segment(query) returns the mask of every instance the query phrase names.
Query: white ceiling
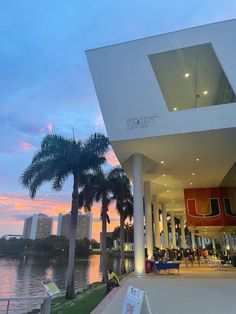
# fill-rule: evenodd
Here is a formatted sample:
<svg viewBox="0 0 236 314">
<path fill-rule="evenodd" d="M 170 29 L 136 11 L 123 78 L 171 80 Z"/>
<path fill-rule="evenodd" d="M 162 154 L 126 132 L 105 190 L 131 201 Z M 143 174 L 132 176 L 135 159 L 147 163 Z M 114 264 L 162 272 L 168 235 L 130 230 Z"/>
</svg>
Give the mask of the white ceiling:
<svg viewBox="0 0 236 314">
<path fill-rule="evenodd" d="M 165 136 L 126 141 L 113 142 L 112 145 L 119 160 L 130 177 L 132 177 L 132 160 L 130 157 L 137 152 L 145 156 L 144 161 L 144 180 L 150 180 L 152 183 L 152 194 L 157 194 L 159 202 L 165 204 L 168 210 L 182 211 L 185 209 L 184 200 L 183 189 L 188 188 L 218 187 L 235 162 L 236 160 L 236 128 L 225 129 L 176 135 Z M 195 160 L 199 157 L 199 161 Z M 164 160 L 164 164 L 160 163 Z"/>
<path fill-rule="evenodd" d="M 179 110 L 214 105 L 226 102 L 226 98 L 222 94 L 227 93 L 232 89 L 220 64 L 211 44 L 208 43 L 180 49 L 168 51 L 151 55 L 149 57 L 152 67 L 169 110 L 172 111 L 175 106 Z M 235 101 L 234 96 L 231 100 L 227 99 L 227 103 Z M 185 77 L 186 73 L 188 73 L 189 77 Z M 207 94 L 203 93 L 207 90 Z"/>
</svg>

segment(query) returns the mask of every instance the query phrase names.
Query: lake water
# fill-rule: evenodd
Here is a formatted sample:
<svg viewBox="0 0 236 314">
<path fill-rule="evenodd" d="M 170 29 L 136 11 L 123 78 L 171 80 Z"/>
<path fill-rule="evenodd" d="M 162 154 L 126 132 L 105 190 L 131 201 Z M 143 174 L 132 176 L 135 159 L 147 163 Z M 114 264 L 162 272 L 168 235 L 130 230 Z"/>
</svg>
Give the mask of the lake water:
<svg viewBox="0 0 236 314">
<path fill-rule="evenodd" d="M 45 290 L 41 284 L 41 281 L 47 279 L 52 278 L 55 282 L 61 291 L 65 291 L 65 284 L 67 265 L 67 258 L 62 258 L 58 259 L 45 257 L 29 257 L 21 259 L 0 258 L 0 297 L 28 296 L 35 295 L 45 295 Z M 83 258 L 76 260 L 75 267 L 75 292 L 84 290 L 90 283 L 101 281 L 102 276 L 101 271 L 101 255 L 92 255 L 87 258 Z M 119 272 L 120 258 L 116 257 L 109 258 L 109 266 L 113 268 L 117 272 Z M 125 263 L 127 270 L 133 270 L 134 262 L 132 258 L 126 258 Z M 27 311 L 17 310 L 13 303 L 12 311 L 13 309 L 15 313 L 24 313 Z M 7 306 L 0 301 L 0 313 L 5 313 L 3 307 Z M 32 307 L 36 307 L 35 303 Z"/>
</svg>

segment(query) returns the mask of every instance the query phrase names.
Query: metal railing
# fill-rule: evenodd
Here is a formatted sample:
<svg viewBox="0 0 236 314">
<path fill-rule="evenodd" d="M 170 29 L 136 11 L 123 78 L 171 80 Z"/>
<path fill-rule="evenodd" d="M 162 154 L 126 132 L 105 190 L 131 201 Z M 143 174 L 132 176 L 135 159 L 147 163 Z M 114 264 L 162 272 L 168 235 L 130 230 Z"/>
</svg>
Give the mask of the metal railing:
<svg viewBox="0 0 236 314">
<path fill-rule="evenodd" d="M 0 297 L 0 305 L 1 305 L 0 309 L 0 313 L 9 314 L 13 312 L 16 313 L 27 313 L 27 312 L 32 310 L 32 308 L 30 309 L 26 307 L 25 309 L 22 304 L 25 302 L 29 302 L 42 301 L 40 312 L 42 314 L 50 314 L 51 310 L 51 297 L 45 296 L 27 296 L 25 297 Z M 19 305 L 23 307 L 16 307 L 16 303 L 21 304 Z M 11 310 L 11 303 L 14 303 L 14 306 Z M 1 304 L 4 303 L 6 304 Z"/>
</svg>

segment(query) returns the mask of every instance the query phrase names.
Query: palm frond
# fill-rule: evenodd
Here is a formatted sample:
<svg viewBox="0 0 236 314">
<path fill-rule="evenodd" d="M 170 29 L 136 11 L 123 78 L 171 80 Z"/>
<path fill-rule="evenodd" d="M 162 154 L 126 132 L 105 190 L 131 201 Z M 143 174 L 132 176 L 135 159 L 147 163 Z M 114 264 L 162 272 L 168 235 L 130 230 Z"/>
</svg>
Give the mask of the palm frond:
<svg viewBox="0 0 236 314">
<path fill-rule="evenodd" d="M 106 219 L 107 217 L 107 223 L 109 223 L 110 225 L 111 220 L 110 222 L 110 218 L 108 214 L 107 213 Z"/>
<path fill-rule="evenodd" d="M 107 137 L 102 134 L 98 133 L 94 133 L 94 134 L 90 136 L 88 140 L 85 142 L 84 146 L 84 150 L 87 152 L 95 152 L 100 156 L 104 155 L 105 153 L 108 149 L 109 145 L 109 141 Z"/>
<path fill-rule="evenodd" d="M 133 207 L 128 204 L 132 204 L 132 199 L 131 184 L 129 179 L 122 168 L 121 167 L 117 167 L 113 169 L 112 169 L 109 174 L 109 179 L 113 196 L 113 201 L 117 202 L 116 203 L 116 208 L 119 214 L 121 214 L 122 213 L 124 217 L 132 216 L 133 213 L 132 208 Z M 129 207 L 129 211 L 127 213 L 127 207 Z"/>
<path fill-rule="evenodd" d="M 62 188 L 64 183 L 71 173 L 71 171 L 69 171 L 66 167 L 64 168 L 58 169 L 56 170 L 54 178 L 52 180 L 52 189 L 56 191 L 60 191 Z"/>
<path fill-rule="evenodd" d="M 50 158 L 49 158 L 46 160 L 35 162 L 29 165 L 22 175 L 20 179 L 23 186 L 29 189 L 30 194 L 31 198 L 34 198 L 36 193 L 39 188 L 44 182 L 51 181 L 55 174 L 55 169 L 56 171 L 54 159 Z"/>
<path fill-rule="evenodd" d="M 37 191 L 42 184 L 47 181 L 52 181 L 52 189 L 57 191 L 61 189 L 65 181 L 71 173 L 80 181 L 86 174 L 92 171 L 101 171 L 101 166 L 105 161 L 104 153 L 108 147 L 108 140 L 104 135 L 95 133 L 84 143 L 81 141 L 77 141 L 53 134 L 45 136 L 41 144 L 40 150 L 36 152 L 29 167 L 25 171 L 21 177 L 20 180 L 23 186 L 29 189 L 31 197 L 34 197 Z M 83 182 L 79 182 L 79 186 L 83 186 Z M 94 186 L 98 186 L 97 182 Z M 89 207 L 89 202 L 86 206 Z"/>
</svg>

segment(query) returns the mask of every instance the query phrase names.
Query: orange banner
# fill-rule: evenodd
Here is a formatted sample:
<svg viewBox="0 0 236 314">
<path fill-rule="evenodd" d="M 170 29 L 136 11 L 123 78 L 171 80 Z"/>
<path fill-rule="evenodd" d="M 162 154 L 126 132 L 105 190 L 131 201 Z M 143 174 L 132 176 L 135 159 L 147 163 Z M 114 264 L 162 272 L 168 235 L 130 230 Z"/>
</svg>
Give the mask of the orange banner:
<svg viewBox="0 0 236 314">
<path fill-rule="evenodd" d="M 187 224 L 190 226 L 236 226 L 236 188 L 230 187 L 225 187 L 223 188 L 209 188 L 187 189 L 184 190 Z"/>
</svg>

